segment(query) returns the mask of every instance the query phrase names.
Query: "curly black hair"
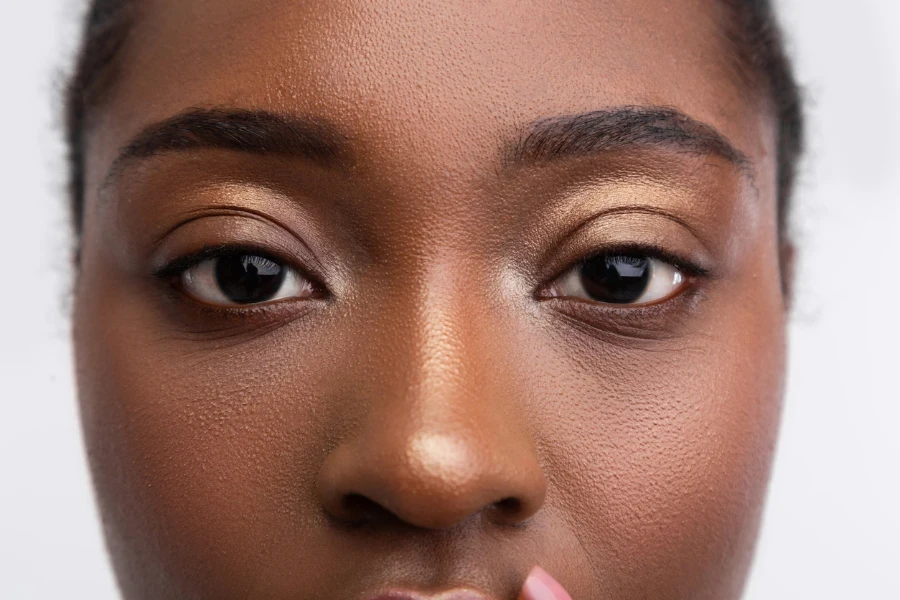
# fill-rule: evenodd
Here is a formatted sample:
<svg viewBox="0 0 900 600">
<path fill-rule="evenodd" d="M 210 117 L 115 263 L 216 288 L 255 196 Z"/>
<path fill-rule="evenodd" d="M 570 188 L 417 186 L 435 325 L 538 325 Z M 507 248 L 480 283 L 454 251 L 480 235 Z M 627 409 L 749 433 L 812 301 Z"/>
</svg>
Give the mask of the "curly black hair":
<svg viewBox="0 0 900 600">
<path fill-rule="evenodd" d="M 778 220 L 780 231 L 784 239 L 798 165 L 803 149 L 804 118 L 800 91 L 787 55 L 781 30 L 770 0 L 721 0 L 729 18 L 724 34 L 734 47 L 737 70 L 749 87 L 764 86 L 769 95 L 777 126 Z M 85 137 L 92 108 L 99 104 L 115 78 L 116 58 L 126 40 L 139 0 L 93 0 L 86 14 L 81 45 L 64 96 L 64 123 L 68 151 L 70 206 L 72 222 L 76 235 L 81 233 L 84 204 L 84 175 Z"/>
</svg>

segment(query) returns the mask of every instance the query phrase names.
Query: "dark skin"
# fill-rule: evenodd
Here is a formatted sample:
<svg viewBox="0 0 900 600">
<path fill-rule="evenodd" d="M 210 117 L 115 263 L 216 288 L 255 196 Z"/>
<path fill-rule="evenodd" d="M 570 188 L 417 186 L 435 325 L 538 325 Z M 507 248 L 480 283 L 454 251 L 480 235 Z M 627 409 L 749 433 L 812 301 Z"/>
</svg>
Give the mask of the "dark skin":
<svg viewBox="0 0 900 600">
<path fill-rule="evenodd" d="M 75 337 L 82 418 L 108 544 L 125 598 L 274 598 L 366 600 L 393 589 L 398 599 L 465 589 L 488 599 L 539 598 L 522 584 L 535 564 L 549 572 L 575 599 L 739 598 L 755 541 L 782 401 L 786 309 L 776 214 L 774 128 L 765 96 L 737 75 L 716 2 L 696 0 L 615 0 L 607 2 L 298 2 L 294 0 L 157 0 L 142 3 L 108 99 L 96 108 L 87 146 L 86 208 L 76 295 Z M 570 275 L 588 256 L 643 255 L 672 280 L 645 302 L 610 303 L 582 294 Z M 228 252 L 265 257 L 292 274 L 288 295 L 256 303 L 224 303 L 208 267 Z"/>
</svg>

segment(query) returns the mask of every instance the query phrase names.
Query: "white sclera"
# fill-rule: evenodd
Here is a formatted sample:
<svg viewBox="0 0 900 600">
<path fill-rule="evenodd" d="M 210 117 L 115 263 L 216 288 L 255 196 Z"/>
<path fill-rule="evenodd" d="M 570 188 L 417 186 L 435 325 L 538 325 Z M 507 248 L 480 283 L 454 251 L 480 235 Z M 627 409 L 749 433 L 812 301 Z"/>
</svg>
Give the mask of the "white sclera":
<svg viewBox="0 0 900 600">
<path fill-rule="evenodd" d="M 223 292 L 218 282 L 216 274 L 216 265 L 219 258 L 212 258 L 203 261 L 185 271 L 182 276 L 182 285 L 185 292 L 196 299 L 208 304 L 223 306 L 245 306 L 255 304 L 262 304 L 292 297 L 303 298 L 309 297 L 312 292 L 312 284 L 295 270 L 283 265 L 278 265 L 287 272 L 278 289 L 272 296 L 261 302 L 249 303 L 239 303 L 232 300 Z"/>
<path fill-rule="evenodd" d="M 622 306 L 631 306 L 652 303 L 663 299 L 674 294 L 680 288 L 684 281 L 684 276 L 675 266 L 655 258 L 647 258 L 650 275 L 645 289 L 639 297 L 632 302 L 626 303 L 605 303 L 590 297 L 582 282 L 580 265 L 572 269 L 559 280 L 557 296 L 578 298 L 601 303 Z"/>
</svg>

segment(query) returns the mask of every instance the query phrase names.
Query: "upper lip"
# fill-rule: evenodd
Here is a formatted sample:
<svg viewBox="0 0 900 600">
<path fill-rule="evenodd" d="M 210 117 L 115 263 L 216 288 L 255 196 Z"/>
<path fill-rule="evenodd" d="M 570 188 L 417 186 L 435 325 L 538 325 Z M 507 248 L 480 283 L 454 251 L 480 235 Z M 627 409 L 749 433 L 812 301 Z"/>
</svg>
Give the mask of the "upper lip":
<svg viewBox="0 0 900 600">
<path fill-rule="evenodd" d="M 426 593 L 408 590 L 396 589 L 391 589 L 385 590 L 370 596 L 365 596 L 365 600 L 496 600 L 495 598 L 470 588 L 455 588 L 449 590 L 433 593 Z"/>
</svg>

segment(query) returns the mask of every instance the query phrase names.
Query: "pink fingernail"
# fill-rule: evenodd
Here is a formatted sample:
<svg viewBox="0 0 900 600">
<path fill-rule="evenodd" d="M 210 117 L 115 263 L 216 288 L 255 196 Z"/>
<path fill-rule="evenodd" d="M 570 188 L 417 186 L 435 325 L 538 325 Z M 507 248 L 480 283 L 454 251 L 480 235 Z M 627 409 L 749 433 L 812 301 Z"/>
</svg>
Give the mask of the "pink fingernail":
<svg viewBox="0 0 900 600">
<path fill-rule="evenodd" d="M 520 595 L 520 600 L 572 600 L 570 596 L 561 585 L 551 576 L 545 571 L 539 567 L 535 566 L 529 574 L 526 580 Z"/>
</svg>

